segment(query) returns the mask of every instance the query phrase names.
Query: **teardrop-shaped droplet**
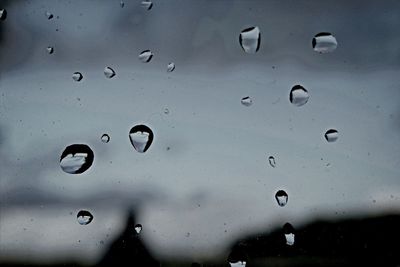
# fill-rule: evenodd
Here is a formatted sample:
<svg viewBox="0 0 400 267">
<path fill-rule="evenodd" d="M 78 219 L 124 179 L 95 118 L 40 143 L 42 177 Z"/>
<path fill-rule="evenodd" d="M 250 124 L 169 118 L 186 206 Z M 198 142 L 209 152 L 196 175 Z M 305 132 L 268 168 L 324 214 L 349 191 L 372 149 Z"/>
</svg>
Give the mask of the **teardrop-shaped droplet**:
<svg viewBox="0 0 400 267">
<path fill-rule="evenodd" d="M 77 220 L 80 225 L 86 225 L 93 221 L 93 216 L 89 211 L 85 210 L 80 210 L 77 215 Z"/>
<path fill-rule="evenodd" d="M 83 75 L 79 72 L 74 72 L 72 76 L 73 80 L 77 82 L 81 81 L 83 77 Z"/>
<path fill-rule="evenodd" d="M 120 7 L 122 8 L 126 5 L 125 4 L 122 0 L 120 3 Z"/>
<path fill-rule="evenodd" d="M 50 46 L 49 45 L 46 49 L 46 50 L 48 53 L 49 54 L 53 54 L 54 50 L 54 48 Z"/>
<path fill-rule="evenodd" d="M 108 78 L 110 78 L 114 77 L 116 73 L 115 72 L 111 67 L 105 67 L 104 71 L 104 75 Z"/>
<path fill-rule="evenodd" d="M 140 224 L 136 224 L 134 227 L 136 233 L 139 234 L 142 230 L 142 225 Z"/>
<path fill-rule="evenodd" d="M 309 98 L 309 94 L 308 92 L 303 86 L 299 85 L 294 85 L 296 86 L 293 86 L 290 92 L 289 99 L 292 104 L 296 106 L 302 106 L 308 102 Z"/>
<path fill-rule="evenodd" d="M 239 36 L 239 42 L 243 50 L 247 53 L 253 54 L 257 52 L 260 48 L 261 36 L 259 28 L 257 26 L 255 27 L 250 27 L 246 29 L 242 30 L 242 31 Z"/>
<path fill-rule="evenodd" d="M 246 262 L 244 261 L 240 261 L 236 262 L 229 262 L 230 266 L 231 267 L 244 267 L 246 266 Z"/>
<path fill-rule="evenodd" d="M 247 97 L 243 97 L 241 100 L 241 102 L 243 105 L 248 107 L 252 105 L 252 103 L 253 103 L 251 98 L 248 96 Z"/>
<path fill-rule="evenodd" d="M 326 131 L 325 135 L 325 139 L 329 142 L 335 142 L 338 138 L 338 131 L 334 129 L 328 129 L 330 130 Z"/>
<path fill-rule="evenodd" d="M 139 60 L 144 63 L 149 63 L 153 56 L 153 53 L 149 50 L 146 50 L 142 51 L 139 55 Z"/>
<path fill-rule="evenodd" d="M 48 11 L 47 12 L 46 10 L 45 15 L 47 18 L 49 20 L 53 18 L 53 14 Z"/>
<path fill-rule="evenodd" d="M 7 18 L 7 13 L 6 9 L 0 9 L 0 20 L 3 21 Z"/>
<path fill-rule="evenodd" d="M 282 207 L 286 205 L 288 201 L 288 195 L 284 190 L 280 190 L 276 192 L 275 197 L 278 204 L 278 205 Z"/>
<path fill-rule="evenodd" d="M 61 155 L 60 160 L 60 166 L 63 171 L 67 173 L 74 174 L 79 174 L 84 172 L 90 168 L 93 163 L 94 159 L 94 154 L 90 147 L 84 144 L 72 144 L 74 145 L 67 146 Z"/>
<path fill-rule="evenodd" d="M 294 227 L 289 223 L 287 223 L 283 226 L 284 236 L 285 234 L 286 243 L 287 245 L 292 246 L 294 245 L 295 241 Z"/>
<path fill-rule="evenodd" d="M 336 39 L 331 33 L 323 32 L 322 33 L 318 33 L 312 40 L 312 46 L 314 50 L 315 51 L 319 53 L 327 53 L 332 52 L 336 49 L 338 44 Z"/>
<path fill-rule="evenodd" d="M 145 10 L 149 10 L 153 7 L 153 3 L 150 1 L 142 1 L 141 4 L 142 8 L 147 9 Z"/>
<path fill-rule="evenodd" d="M 276 166 L 276 162 L 274 157 L 272 156 L 271 155 L 268 159 L 270 166 L 275 168 Z"/>
<path fill-rule="evenodd" d="M 148 126 L 144 125 L 135 125 L 130 131 L 129 135 L 131 143 L 137 152 L 142 153 L 146 152 L 152 143 L 154 136 L 153 132 Z"/>
<path fill-rule="evenodd" d="M 173 62 L 169 62 L 171 63 L 168 63 L 167 68 L 167 72 L 171 72 L 175 70 L 175 64 Z"/>
<path fill-rule="evenodd" d="M 110 140 L 110 136 L 107 134 L 103 134 L 101 137 L 101 141 L 104 143 L 108 143 Z"/>
</svg>

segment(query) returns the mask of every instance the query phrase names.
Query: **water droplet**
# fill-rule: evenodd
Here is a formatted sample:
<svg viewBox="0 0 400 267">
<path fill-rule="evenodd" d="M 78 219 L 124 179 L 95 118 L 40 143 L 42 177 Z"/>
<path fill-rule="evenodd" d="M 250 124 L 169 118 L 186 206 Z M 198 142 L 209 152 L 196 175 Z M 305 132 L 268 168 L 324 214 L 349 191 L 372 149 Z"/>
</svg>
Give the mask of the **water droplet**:
<svg viewBox="0 0 400 267">
<path fill-rule="evenodd" d="M 146 50 L 142 51 L 139 55 L 139 60 L 144 63 L 149 63 L 153 56 L 153 53 L 149 50 Z"/>
<path fill-rule="evenodd" d="M 83 77 L 83 75 L 79 72 L 74 72 L 72 76 L 73 80 L 77 82 L 81 81 Z"/>
<path fill-rule="evenodd" d="M 123 8 L 125 4 L 122 0 L 120 3 L 120 7 Z"/>
<path fill-rule="evenodd" d="M 231 267 L 244 267 L 246 266 L 246 262 L 244 261 L 240 261 L 236 262 L 229 262 L 230 266 Z"/>
<path fill-rule="evenodd" d="M 283 227 L 285 237 L 286 241 L 286 244 L 290 246 L 293 246 L 295 242 L 295 237 L 294 230 L 293 226 L 289 223 L 286 223 Z"/>
<path fill-rule="evenodd" d="M 243 97 L 241 100 L 241 102 L 243 105 L 248 107 L 252 105 L 252 100 L 248 95 L 247 97 Z"/>
<path fill-rule="evenodd" d="M 46 50 L 48 53 L 49 54 L 53 54 L 54 50 L 54 48 L 50 46 L 49 45 L 46 49 Z"/>
<path fill-rule="evenodd" d="M 259 50 L 260 46 L 261 36 L 260 31 L 258 27 L 250 27 L 241 31 L 239 38 L 239 42 L 243 50 L 247 53 L 253 54 L 257 52 Z"/>
<path fill-rule="evenodd" d="M 334 129 L 328 129 L 330 130 L 326 131 L 325 135 L 325 139 L 329 142 L 335 142 L 338 138 L 338 131 Z"/>
<path fill-rule="evenodd" d="M 338 44 L 336 39 L 331 33 L 323 32 L 322 33 L 318 33 L 312 40 L 312 46 L 314 50 L 315 51 L 321 53 L 327 53 L 332 52 L 336 49 Z"/>
<path fill-rule="evenodd" d="M 111 78 L 115 76 L 115 72 L 112 68 L 108 67 L 105 67 L 104 71 L 104 75 L 108 78 Z"/>
<path fill-rule="evenodd" d="M 170 112 L 168 108 L 165 108 L 164 110 L 164 114 L 168 115 Z"/>
<path fill-rule="evenodd" d="M 53 14 L 48 11 L 45 13 L 45 14 L 48 20 L 52 19 L 53 18 Z"/>
<path fill-rule="evenodd" d="M 169 62 L 171 63 L 168 63 L 167 68 L 167 72 L 171 72 L 175 70 L 175 64 L 173 62 Z"/>
<path fill-rule="evenodd" d="M 154 135 L 152 131 L 148 126 L 142 125 L 135 125 L 130 131 L 129 135 L 131 143 L 137 152 L 138 151 L 139 153 L 143 153 L 147 151 L 153 141 Z"/>
<path fill-rule="evenodd" d="M 63 152 L 60 158 L 60 166 L 64 172 L 72 174 L 79 174 L 84 172 L 90 168 L 94 160 L 94 156 L 93 152 L 90 147 L 84 144 L 72 144 L 74 145 L 67 146 Z"/>
<path fill-rule="evenodd" d="M 140 234 L 140 233 L 142 230 L 142 225 L 140 224 L 136 224 L 134 227 L 136 233 L 139 234 Z"/>
<path fill-rule="evenodd" d="M 276 162 L 274 157 L 272 156 L 271 155 L 268 159 L 270 166 L 275 168 L 276 166 Z"/>
<path fill-rule="evenodd" d="M 101 141 L 104 143 L 108 143 L 110 140 L 110 136 L 107 134 L 103 134 L 101 137 Z"/>
<path fill-rule="evenodd" d="M 78 223 L 81 225 L 86 225 L 93 221 L 93 216 L 90 212 L 85 210 L 82 210 L 78 212 L 77 217 Z"/>
<path fill-rule="evenodd" d="M 276 192 L 275 197 L 278 204 L 278 205 L 282 207 L 286 205 L 288 201 L 288 195 L 284 190 L 280 190 Z"/>
<path fill-rule="evenodd" d="M 7 18 L 7 13 L 6 9 L 0 9 L 0 20 L 3 21 Z"/>
<path fill-rule="evenodd" d="M 303 86 L 299 85 L 294 85 L 296 86 L 293 86 L 290 92 L 289 99 L 292 104 L 296 106 L 302 106 L 308 102 L 309 98 L 309 94 L 308 92 Z"/>
<path fill-rule="evenodd" d="M 149 10 L 153 7 L 153 3 L 150 1 L 143 1 L 142 0 L 141 5 L 144 9 Z"/>
</svg>

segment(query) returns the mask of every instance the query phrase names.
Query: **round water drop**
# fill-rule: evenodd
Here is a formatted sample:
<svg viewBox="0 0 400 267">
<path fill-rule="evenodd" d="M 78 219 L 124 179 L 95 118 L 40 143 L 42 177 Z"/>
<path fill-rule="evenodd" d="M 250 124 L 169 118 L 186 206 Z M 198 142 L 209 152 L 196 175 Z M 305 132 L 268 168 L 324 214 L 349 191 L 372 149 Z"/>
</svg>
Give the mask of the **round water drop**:
<svg viewBox="0 0 400 267">
<path fill-rule="evenodd" d="M 299 85 L 294 85 L 296 86 L 293 86 L 290 92 L 289 99 L 292 104 L 296 106 L 302 106 L 308 102 L 309 98 L 309 94 L 308 92 L 303 86 Z"/>
<path fill-rule="evenodd" d="M 46 50 L 48 53 L 49 54 L 53 54 L 54 52 L 54 48 L 50 46 L 49 45 L 46 49 Z"/>
<path fill-rule="evenodd" d="M 145 10 L 149 10 L 153 7 L 153 3 L 150 1 L 142 1 L 141 4 L 142 8 L 147 9 Z"/>
<path fill-rule="evenodd" d="M 83 76 L 80 72 L 74 72 L 72 76 L 72 77 L 74 81 L 79 82 L 82 80 Z"/>
<path fill-rule="evenodd" d="M 61 155 L 60 160 L 60 166 L 63 171 L 67 173 L 74 174 L 80 174 L 84 172 L 90 168 L 93 163 L 94 159 L 94 154 L 90 147 L 84 144 L 72 144 L 74 145 L 67 146 Z"/>
<path fill-rule="evenodd" d="M 335 142 L 338 138 L 338 131 L 334 129 L 328 129 L 330 130 L 326 131 L 325 136 L 325 140 L 326 138 L 327 142 Z"/>
<path fill-rule="evenodd" d="M 49 20 L 53 18 L 53 14 L 48 11 L 47 12 L 46 10 L 45 15 L 47 18 Z"/>
<path fill-rule="evenodd" d="M 285 234 L 286 243 L 287 245 L 292 246 L 294 245 L 295 241 L 294 227 L 289 223 L 287 223 L 283 226 L 284 236 Z"/>
<path fill-rule="evenodd" d="M 0 9 L 0 20 L 3 21 L 7 18 L 7 13 L 6 9 Z"/>
<path fill-rule="evenodd" d="M 229 262 L 230 266 L 231 267 L 244 267 L 246 266 L 246 262 L 244 261 L 239 261 L 235 262 Z"/>
<path fill-rule="evenodd" d="M 104 71 L 104 75 L 108 78 L 110 78 L 114 77 L 116 73 L 115 72 L 112 68 L 108 67 L 105 67 Z"/>
<path fill-rule="evenodd" d="M 336 39 L 331 33 L 323 32 L 322 33 L 318 33 L 312 40 L 312 46 L 314 50 L 315 51 L 319 53 L 327 53 L 332 52 L 336 49 L 338 44 Z"/>
<path fill-rule="evenodd" d="M 82 210 L 78 212 L 77 216 L 77 220 L 80 225 L 86 225 L 93 221 L 93 216 L 90 212 L 85 210 Z"/>
<path fill-rule="evenodd" d="M 167 72 L 171 72 L 175 70 L 175 64 L 173 62 L 169 62 L 171 63 L 168 63 L 167 68 Z"/>
<path fill-rule="evenodd" d="M 142 230 L 142 225 L 140 224 L 136 224 L 134 227 L 136 233 L 139 234 L 140 234 L 140 233 Z"/>
<path fill-rule="evenodd" d="M 250 27 L 243 30 L 241 32 L 239 36 L 239 41 L 240 45 L 245 52 L 248 53 L 253 54 L 257 52 L 259 50 L 260 46 L 261 36 L 259 28 L 257 26 L 255 27 Z"/>
<path fill-rule="evenodd" d="M 271 155 L 268 159 L 270 166 L 275 168 L 276 166 L 276 162 L 274 157 L 272 156 Z"/>
<path fill-rule="evenodd" d="M 243 97 L 241 100 L 241 102 L 243 105 L 248 107 L 252 105 L 252 103 L 253 103 L 251 98 L 248 96 L 247 97 Z"/>
<path fill-rule="evenodd" d="M 144 63 L 149 63 L 153 56 L 153 53 L 149 50 L 146 50 L 142 51 L 139 55 L 139 60 Z"/>
<path fill-rule="evenodd" d="M 170 112 L 168 108 L 165 108 L 164 110 L 164 114 L 168 115 Z"/>
<path fill-rule="evenodd" d="M 144 125 L 135 125 L 130 131 L 129 136 L 131 143 L 136 151 L 140 153 L 142 153 L 146 152 L 152 143 L 154 136 L 153 132 L 148 126 Z"/>
<path fill-rule="evenodd" d="M 101 137 L 101 141 L 104 143 L 108 143 L 110 140 L 110 136 L 107 134 L 103 134 Z"/>
<path fill-rule="evenodd" d="M 282 207 L 286 205 L 288 201 L 288 195 L 284 190 L 280 190 L 276 192 L 275 196 L 276 202 L 277 200 L 278 205 Z"/>
</svg>

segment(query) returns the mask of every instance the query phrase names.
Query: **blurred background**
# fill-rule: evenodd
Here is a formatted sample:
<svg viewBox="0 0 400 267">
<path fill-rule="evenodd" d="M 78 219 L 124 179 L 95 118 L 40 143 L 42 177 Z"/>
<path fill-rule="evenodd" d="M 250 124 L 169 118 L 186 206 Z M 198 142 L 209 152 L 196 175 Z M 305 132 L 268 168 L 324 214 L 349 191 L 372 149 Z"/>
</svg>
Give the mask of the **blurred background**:
<svg viewBox="0 0 400 267">
<path fill-rule="evenodd" d="M 96 1 L 0 0 L 0 264 L 5 265 L 208 266 L 348 266 L 361 262 L 365 265 L 398 266 L 400 195 L 400 17 L 400 1 L 332 1 L 140 1 L 100 0 Z M 315 36 L 321 33 L 331 34 L 322 41 Z M 79 211 L 88 211 L 88 217 L 78 217 Z M 279 198 L 275 195 L 280 189 L 287 195 Z M 301 85 L 302 91 L 291 91 Z"/>
</svg>

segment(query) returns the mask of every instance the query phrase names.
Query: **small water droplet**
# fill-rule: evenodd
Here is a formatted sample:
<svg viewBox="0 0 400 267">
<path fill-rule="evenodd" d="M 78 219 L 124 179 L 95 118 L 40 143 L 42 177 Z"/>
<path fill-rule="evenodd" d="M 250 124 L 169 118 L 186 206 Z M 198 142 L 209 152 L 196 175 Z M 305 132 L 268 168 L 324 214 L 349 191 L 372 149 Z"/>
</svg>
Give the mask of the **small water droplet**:
<svg viewBox="0 0 400 267">
<path fill-rule="evenodd" d="M 169 62 L 171 63 L 168 63 L 167 68 L 167 72 L 171 72 L 175 70 L 175 64 L 173 62 Z"/>
<path fill-rule="evenodd" d="M 185 235 L 185 237 L 190 237 L 190 232 L 187 232 Z"/>
<path fill-rule="evenodd" d="M 93 216 L 89 211 L 85 210 L 82 210 L 78 212 L 77 216 L 77 220 L 80 225 L 86 225 L 93 221 Z"/>
<path fill-rule="evenodd" d="M 52 19 L 54 17 L 53 14 L 48 11 L 46 11 L 45 14 L 48 20 Z"/>
<path fill-rule="evenodd" d="M 142 8 L 147 9 L 145 10 L 149 10 L 153 7 L 153 3 L 150 1 L 142 1 L 141 4 Z"/>
<path fill-rule="evenodd" d="M 248 96 L 247 97 L 243 97 L 241 100 L 241 102 L 243 105 L 248 107 L 252 105 L 252 103 L 253 103 L 251 98 Z"/>
<path fill-rule="evenodd" d="M 104 71 L 104 75 L 108 78 L 110 78 L 114 77 L 116 73 L 115 72 L 111 67 L 105 67 Z"/>
<path fill-rule="evenodd" d="M 284 190 L 280 190 L 276 192 L 275 197 L 278 204 L 278 205 L 282 207 L 286 205 L 288 201 L 288 195 Z"/>
<path fill-rule="evenodd" d="M 244 267 L 246 266 L 246 262 L 244 261 L 240 261 L 236 262 L 229 262 L 230 266 L 231 267 Z"/>
<path fill-rule="evenodd" d="M 139 60 L 144 63 L 149 63 L 153 56 L 153 53 L 149 50 L 146 50 L 142 51 L 139 55 Z"/>
<path fill-rule="evenodd" d="M 326 138 L 327 142 L 335 142 L 338 138 L 338 131 L 334 129 L 328 129 L 330 130 L 326 131 L 325 136 L 325 140 Z"/>
<path fill-rule="evenodd" d="M 312 40 L 312 46 L 314 50 L 315 51 L 321 53 L 327 53 L 332 52 L 336 49 L 338 44 L 336 39 L 331 33 L 323 32 L 322 33 L 318 33 Z"/>
<path fill-rule="evenodd" d="M 3 21 L 7 18 L 7 13 L 6 9 L 0 9 L 0 20 Z"/>
<path fill-rule="evenodd" d="M 110 136 L 107 134 L 103 134 L 101 137 L 101 141 L 104 143 L 108 143 L 110 140 Z"/>
<path fill-rule="evenodd" d="M 164 110 L 164 114 L 168 115 L 170 112 L 168 108 L 165 108 Z"/>
<path fill-rule="evenodd" d="M 60 166 L 63 171 L 67 173 L 74 174 L 80 174 L 84 172 L 90 168 L 94 160 L 94 156 L 93 152 L 90 147 L 84 144 L 72 144 L 74 145 L 67 146 L 63 152 L 60 158 Z"/>
<path fill-rule="evenodd" d="M 46 50 L 48 53 L 49 54 L 53 54 L 54 50 L 54 48 L 50 46 L 49 45 L 46 49 Z"/>
<path fill-rule="evenodd" d="M 268 159 L 270 166 L 275 168 L 276 166 L 276 162 L 274 157 L 272 156 L 271 155 Z"/>
<path fill-rule="evenodd" d="M 83 77 L 83 75 L 79 72 L 74 72 L 72 76 L 73 80 L 77 82 L 81 81 Z"/>
<path fill-rule="evenodd" d="M 120 7 L 122 8 L 126 5 L 125 4 L 122 0 L 120 3 Z"/>
<path fill-rule="evenodd" d="M 289 99 L 292 104 L 296 106 L 302 106 L 308 102 L 309 98 L 309 94 L 308 92 L 303 86 L 299 85 L 294 85 L 296 86 L 293 86 L 290 92 Z"/>
<path fill-rule="evenodd" d="M 283 226 L 284 236 L 285 234 L 286 243 L 287 245 L 292 246 L 294 245 L 295 241 L 294 227 L 289 223 L 287 223 Z"/>
<path fill-rule="evenodd" d="M 136 233 L 139 234 L 140 234 L 140 233 L 142 230 L 142 225 L 140 224 L 136 224 L 134 227 Z"/>
<path fill-rule="evenodd" d="M 137 152 L 142 153 L 146 152 L 152 143 L 154 136 L 153 132 L 148 126 L 144 125 L 135 125 L 130 131 L 129 135 L 131 143 Z"/>
<path fill-rule="evenodd" d="M 250 27 L 243 30 L 241 32 L 239 36 L 239 42 L 243 50 L 247 53 L 253 54 L 257 52 L 259 50 L 260 46 L 261 36 L 259 28 L 257 26 L 255 27 Z"/>
</svg>

